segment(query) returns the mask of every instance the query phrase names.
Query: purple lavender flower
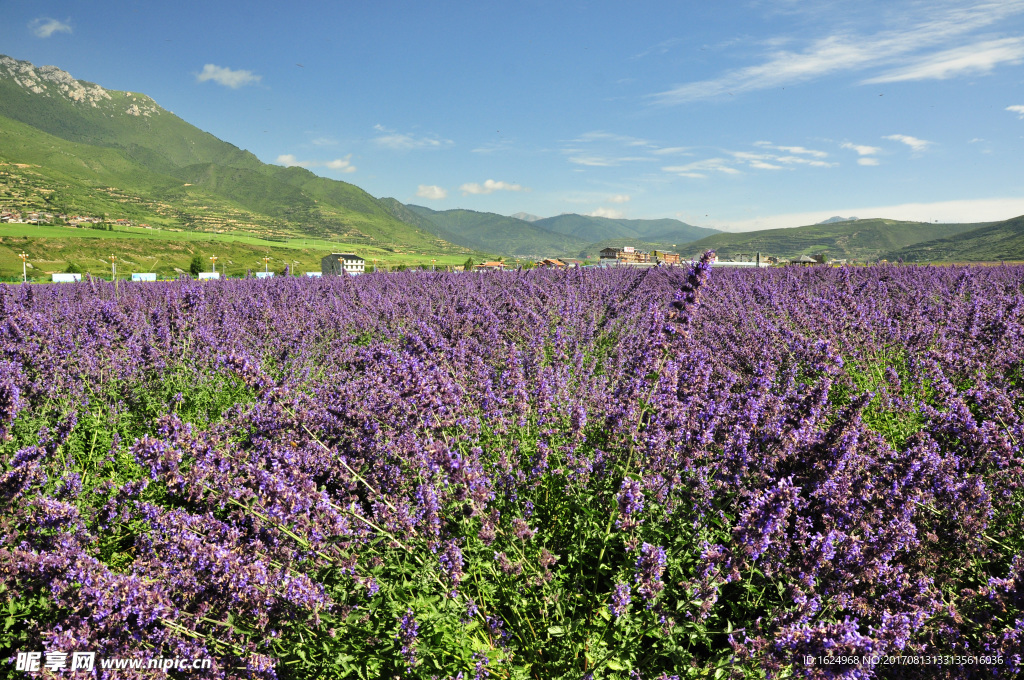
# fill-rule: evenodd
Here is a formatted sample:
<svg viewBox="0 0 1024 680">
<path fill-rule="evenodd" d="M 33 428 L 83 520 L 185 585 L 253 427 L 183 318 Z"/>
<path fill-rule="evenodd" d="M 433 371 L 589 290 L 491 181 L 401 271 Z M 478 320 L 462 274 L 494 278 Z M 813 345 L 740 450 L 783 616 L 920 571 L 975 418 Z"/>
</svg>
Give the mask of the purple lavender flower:
<svg viewBox="0 0 1024 680">
<path fill-rule="evenodd" d="M 611 614 L 617 618 L 623 616 L 628 610 L 629 605 L 631 601 L 630 585 L 623 583 L 618 583 L 612 595 L 612 601 L 608 608 Z"/>
<path fill-rule="evenodd" d="M 399 625 L 399 630 L 395 637 L 401 644 L 401 655 L 409 668 L 415 667 L 417 660 L 416 650 L 415 647 L 419 630 L 418 624 L 415 620 L 413 611 L 409 608 L 406 613 L 400 618 Z"/>
<path fill-rule="evenodd" d="M 616 526 L 621 529 L 629 529 L 638 526 L 640 522 L 636 516 L 644 509 L 644 496 L 641 483 L 631 478 L 625 478 L 616 497 L 618 505 L 619 516 L 616 520 Z"/>
<path fill-rule="evenodd" d="M 648 609 L 653 601 L 665 586 L 661 579 L 667 564 L 667 556 L 664 547 L 643 543 L 640 549 L 640 553 L 635 564 L 635 579 L 637 594 L 648 603 Z"/>
</svg>

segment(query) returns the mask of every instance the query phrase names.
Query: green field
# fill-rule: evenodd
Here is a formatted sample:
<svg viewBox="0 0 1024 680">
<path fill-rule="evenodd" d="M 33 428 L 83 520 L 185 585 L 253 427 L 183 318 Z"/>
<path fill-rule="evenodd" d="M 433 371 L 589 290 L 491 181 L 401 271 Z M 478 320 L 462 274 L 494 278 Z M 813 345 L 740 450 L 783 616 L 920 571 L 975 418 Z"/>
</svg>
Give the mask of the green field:
<svg viewBox="0 0 1024 680">
<path fill-rule="evenodd" d="M 16 224 L 2 224 L 0 228 L 0 279 L 20 278 L 22 273 L 21 252 L 28 254 L 29 276 L 38 280 L 50 280 L 50 274 L 65 271 L 71 263 L 94 275 L 109 277 L 111 273 L 110 255 L 116 257 L 118 277 L 129 277 L 132 272 L 155 272 L 162 277 L 172 278 L 178 275 L 177 269 L 187 272 L 192 258 L 198 253 L 208 271 L 212 263 L 209 258 L 216 255 L 217 270 L 229 276 L 243 276 L 249 270 L 264 270 L 264 257 L 270 257 L 269 270 L 281 272 L 288 265 L 292 272 L 319 271 L 321 258 L 331 252 L 354 252 L 365 258 L 367 266 L 391 269 L 401 265 L 449 267 L 464 264 L 467 254 L 432 254 L 385 246 L 374 246 L 300 237 L 279 241 L 270 241 L 245 233 L 226 234 L 119 227 L 112 231 L 80 227 Z"/>
</svg>

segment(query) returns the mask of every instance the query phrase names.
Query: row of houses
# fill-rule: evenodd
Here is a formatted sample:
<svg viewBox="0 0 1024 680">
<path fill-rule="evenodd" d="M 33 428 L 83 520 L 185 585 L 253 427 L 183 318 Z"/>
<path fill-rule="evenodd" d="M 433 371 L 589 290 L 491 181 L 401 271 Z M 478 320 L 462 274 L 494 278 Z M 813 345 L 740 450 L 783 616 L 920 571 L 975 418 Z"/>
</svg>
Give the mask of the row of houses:
<svg viewBox="0 0 1024 680">
<path fill-rule="evenodd" d="M 640 250 L 630 246 L 625 246 L 620 248 L 610 247 L 602 249 L 599 254 L 601 266 L 640 265 L 678 265 L 682 262 L 679 253 L 660 250 L 646 251 Z"/>
<path fill-rule="evenodd" d="M 0 210 L 0 223 L 23 224 L 52 224 L 57 221 L 73 226 L 81 224 L 99 224 L 107 222 L 105 218 L 86 215 L 72 215 L 33 211 L 24 213 L 12 210 Z M 126 219 L 116 219 L 112 223 L 117 226 L 129 227 L 134 226 L 133 221 Z M 151 228 L 149 224 L 141 224 L 140 227 Z"/>
<path fill-rule="evenodd" d="M 17 211 L 3 210 L 0 213 L 0 223 L 27 223 L 31 224 L 48 223 L 53 221 L 55 216 L 51 213 L 41 212 L 32 212 L 22 213 Z"/>
</svg>

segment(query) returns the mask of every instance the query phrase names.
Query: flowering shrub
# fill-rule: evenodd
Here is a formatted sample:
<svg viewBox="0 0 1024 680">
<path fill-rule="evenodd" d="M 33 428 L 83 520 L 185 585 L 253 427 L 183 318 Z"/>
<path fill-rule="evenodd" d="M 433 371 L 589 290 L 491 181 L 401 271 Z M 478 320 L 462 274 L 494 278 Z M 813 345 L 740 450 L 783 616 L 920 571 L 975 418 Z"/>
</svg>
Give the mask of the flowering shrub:
<svg viewBox="0 0 1024 680">
<path fill-rule="evenodd" d="M 682 678 L 703 677 L 919 678 L 1014 677 L 1024 664 L 1024 455 L 1024 267 L 710 271 L 707 257 L 688 269 L 532 271 L 458 275 L 411 273 L 327 279 L 1 287 L 0 296 L 0 647 L 9 650 L 95 650 L 100 656 L 213 658 L 213 669 L 188 673 L 188 678 Z M 862 656 L 957 655 L 945 665 L 876 665 Z M 994 656 L 1001 662 L 982 666 L 963 658 Z M 835 664 L 807 663 L 806 657 L 846 659 Z"/>
</svg>

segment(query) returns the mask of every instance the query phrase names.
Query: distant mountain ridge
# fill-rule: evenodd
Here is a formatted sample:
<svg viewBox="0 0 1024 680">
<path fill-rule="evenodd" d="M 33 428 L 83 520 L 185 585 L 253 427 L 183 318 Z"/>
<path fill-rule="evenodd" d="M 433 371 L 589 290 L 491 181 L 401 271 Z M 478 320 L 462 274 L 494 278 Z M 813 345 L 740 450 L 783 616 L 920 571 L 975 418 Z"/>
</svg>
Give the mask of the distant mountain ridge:
<svg viewBox="0 0 1024 680">
<path fill-rule="evenodd" d="M 867 219 L 854 222 L 850 221 L 739 233 L 720 234 L 688 244 L 686 252 L 689 256 L 711 248 L 727 258 L 740 254 L 751 255 L 756 253 L 790 259 L 805 255 L 823 253 L 832 258 L 866 261 L 882 258 L 893 251 L 937 238 L 952 238 L 987 224 L 936 224 L 924 222 L 909 222 L 881 219 Z"/>
<path fill-rule="evenodd" d="M 523 212 L 517 212 L 509 217 L 529 222 L 535 222 L 543 218 L 538 216 Z"/>
<path fill-rule="evenodd" d="M 891 261 L 902 260 L 908 262 L 944 261 L 961 262 L 1000 261 L 1024 261 L 1024 216 L 1021 216 L 997 222 L 974 225 L 976 228 L 946 237 L 940 237 L 906 246 L 886 253 L 885 258 Z"/>
<path fill-rule="evenodd" d="M 505 256 L 518 257 L 584 256 L 592 250 L 595 243 L 616 240 L 635 241 L 641 248 L 648 242 L 668 244 L 659 247 L 670 249 L 709 235 L 720 233 L 716 230 L 692 226 L 673 219 L 637 220 L 613 219 L 575 214 L 566 214 L 529 221 L 497 214 L 458 209 L 437 211 L 422 206 L 408 205 L 409 210 L 434 223 L 438 229 L 432 232 L 462 246 L 495 251 Z"/>
</svg>

